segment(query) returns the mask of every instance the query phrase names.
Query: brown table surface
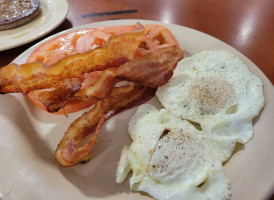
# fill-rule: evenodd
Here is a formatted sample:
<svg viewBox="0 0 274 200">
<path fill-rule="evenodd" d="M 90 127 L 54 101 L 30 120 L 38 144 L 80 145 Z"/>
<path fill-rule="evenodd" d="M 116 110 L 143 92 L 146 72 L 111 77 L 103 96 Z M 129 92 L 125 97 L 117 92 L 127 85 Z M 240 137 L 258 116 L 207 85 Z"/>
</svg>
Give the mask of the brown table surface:
<svg viewBox="0 0 274 200">
<path fill-rule="evenodd" d="M 118 19 L 146 19 L 181 25 L 201 31 L 221 40 L 240 51 L 258 66 L 262 70 L 272 83 L 274 83 L 274 75 L 273 71 L 274 65 L 274 0 L 243 0 L 239 1 L 193 0 L 123 0 L 116 1 L 104 0 L 67 0 L 69 4 L 69 12 L 65 21 L 56 29 L 42 38 L 28 44 L 13 49 L 0 52 L 0 67 L 8 64 L 25 50 L 44 38 L 66 29 L 89 23 L 107 20 Z"/>
<path fill-rule="evenodd" d="M 42 38 L 25 45 L 12 49 L 0 52 L 0 67 L 8 64 L 24 51 L 36 43 L 49 36 L 66 29 L 94 22 L 117 19 L 144 19 L 162 21 L 162 22 L 176 24 L 192 28 L 208 34 L 223 41 L 241 52 L 257 65 L 274 84 L 274 75 L 273 71 L 274 67 L 274 0 L 243 0 L 239 1 L 209 0 L 121 0 L 117 1 L 103 0 L 67 0 L 69 4 L 69 12 L 65 21 L 56 29 Z"/>
</svg>

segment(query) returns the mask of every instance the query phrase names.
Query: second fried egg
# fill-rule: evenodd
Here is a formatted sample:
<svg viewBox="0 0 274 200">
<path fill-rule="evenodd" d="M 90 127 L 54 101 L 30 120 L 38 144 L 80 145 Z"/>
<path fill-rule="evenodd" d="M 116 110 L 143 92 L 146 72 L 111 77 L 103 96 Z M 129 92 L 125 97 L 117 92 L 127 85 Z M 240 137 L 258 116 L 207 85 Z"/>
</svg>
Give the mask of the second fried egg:
<svg viewBox="0 0 274 200">
<path fill-rule="evenodd" d="M 223 171 L 222 164 L 229 157 L 231 152 L 234 148 L 235 143 L 231 141 L 224 146 L 222 141 L 217 138 L 211 137 L 206 134 L 202 131 L 197 130 L 192 124 L 185 120 L 182 120 L 165 109 L 158 111 L 154 106 L 147 104 L 140 106 L 135 115 L 130 122 L 129 127 L 129 132 L 133 141 L 130 147 L 125 147 L 121 154 L 116 176 L 117 183 L 122 183 L 129 171 L 133 171 L 130 180 L 130 186 L 132 190 L 139 191 L 145 191 L 155 198 L 163 200 L 168 199 L 194 199 L 205 200 L 209 199 L 220 200 L 229 198 L 230 194 L 229 187 L 229 182 Z"/>
</svg>

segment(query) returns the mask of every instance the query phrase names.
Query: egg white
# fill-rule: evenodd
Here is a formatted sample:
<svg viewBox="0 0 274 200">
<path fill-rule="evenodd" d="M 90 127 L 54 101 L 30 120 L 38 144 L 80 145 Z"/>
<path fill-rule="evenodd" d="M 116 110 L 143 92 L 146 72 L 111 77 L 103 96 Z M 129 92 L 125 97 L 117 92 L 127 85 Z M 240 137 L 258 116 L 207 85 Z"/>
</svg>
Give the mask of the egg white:
<svg viewBox="0 0 274 200">
<path fill-rule="evenodd" d="M 178 64 L 174 75 L 167 84 L 158 88 L 156 95 L 164 107 L 176 114 L 180 118 L 192 121 L 200 124 L 203 130 L 211 134 L 226 137 L 233 138 L 240 143 L 246 143 L 252 138 L 253 134 L 252 119 L 259 114 L 265 103 L 262 82 L 248 70 L 247 66 L 237 57 L 225 51 L 219 51 L 205 51 L 185 59 Z"/>
<path fill-rule="evenodd" d="M 116 178 L 116 182 L 119 183 L 123 182 L 129 172 L 132 171 L 132 176 L 130 179 L 130 186 L 132 190 L 146 192 L 157 199 L 216 199 L 226 199 L 230 197 L 229 182 L 224 173 L 222 167 L 222 162 L 228 158 L 235 145 L 234 140 L 224 146 L 223 141 L 207 135 L 202 131 L 197 130 L 189 121 L 182 120 L 165 109 L 159 111 L 154 107 L 148 104 L 141 105 L 129 124 L 129 132 L 133 142 L 130 147 L 125 147 L 122 152 L 117 171 Z"/>
</svg>

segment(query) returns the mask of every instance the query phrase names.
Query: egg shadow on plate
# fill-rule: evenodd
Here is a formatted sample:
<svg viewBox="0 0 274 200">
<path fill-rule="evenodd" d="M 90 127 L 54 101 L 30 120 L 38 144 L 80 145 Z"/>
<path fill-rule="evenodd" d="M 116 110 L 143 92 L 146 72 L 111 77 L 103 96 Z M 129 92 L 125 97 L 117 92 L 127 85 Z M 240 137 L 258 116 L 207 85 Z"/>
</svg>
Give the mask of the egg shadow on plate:
<svg viewBox="0 0 274 200">
<path fill-rule="evenodd" d="M 182 50 L 184 54 L 184 58 L 182 59 L 189 57 L 193 55 L 185 49 L 182 49 Z"/>
<path fill-rule="evenodd" d="M 245 149 L 245 144 L 242 144 L 237 142 L 234 149 L 231 157 L 230 158 L 234 156 L 239 152 Z M 253 132 L 254 132 L 253 134 L 255 134 L 256 134 L 254 128 L 256 124 L 256 121 L 257 123 L 260 119 L 262 113 L 264 109 L 264 107 L 260 112 L 258 116 L 255 116 L 252 120 Z M 229 162 L 230 159 L 226 161 L 222 164 L 224 165 L 228 162 Z M 255 139 L 253 138 L 255 136 L 253 135 L 253 136 L 253 137 L 251 139 L 251 140 Z M 248 143 L 249 142 L 245 143 L 248 144 Z"/>
<path fill-rule="evenodd" d="M 33 151 L 34 155 L 36 156 L 38 160 L 42 160 L 47 163 L 54 164 L 55 162 L 53 158 L 49 148 L 45 143 L 39 136 L 39 135 L 34 128 L 25 110 L 20 102 L 17 98 L 12 95 L 8 94 L 4 94 L 6 95 L 1 95 L 0 101 L 0 105 L 2 105 L 0 108 L 0 114 L 2 115 L 11 123 L 22 132 L 27 139 L 28 140 L 26 140 Z"/>
<path fill-rule="evenodd" d="M 234 150 L 232 154 L 233 155 L 235 155 L 239 152 L 245 149 L 245 145 L 244 144 L 236 143 Z"/>
</svg>

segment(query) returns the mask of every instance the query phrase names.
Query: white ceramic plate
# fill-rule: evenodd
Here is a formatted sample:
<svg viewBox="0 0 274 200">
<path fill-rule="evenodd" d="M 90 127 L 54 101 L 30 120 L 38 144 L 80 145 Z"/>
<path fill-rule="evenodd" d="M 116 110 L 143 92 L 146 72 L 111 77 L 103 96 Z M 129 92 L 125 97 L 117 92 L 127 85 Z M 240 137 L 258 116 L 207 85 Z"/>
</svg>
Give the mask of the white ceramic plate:
<svg viewBox="0 0 274 200">
<path fill-rule="evenodd" d="M 65 19 L 68 12 L 68 5 L 66 0 L 40 0 L 41 6 L 41 14 L 36 18 L 32 21 L 24 25 L 10 30 L 0 31 L 0 51 L 9 49 L 25 44 L 41 37 L 48 33 L 60 25 Z"/>
<path fill-rule="evenodd" d="M 58 166 L 54 159 L 54 152 L 56 147 L 69 125 L 81 113 L 69 114 L 69 118 L 49 114 L 37 108 L 20 94 L 8 94 L 0 97 L 0 156 L 1 160 L 0 171 L 0 192 L 4 200 L 30 199 L 49 199 L 53 200 L 68 199 L 151 199 L 143 194 L 129 192 L 128 179 L 121 185 L 115 184 L 115 175 L 117 164 L 122 147 L 131 143 L 127 130 L 128 122 L 136 110 L 136 108 L 131 109 L 117 115 L 106 122 L 92 152 L 91 161 L 71 168 L 63 168 Z M 248 59 L 238 51 L 224 43 L 206 34 L 184 27 L 176 25 L 169 25 L 158 22 L 137 20 L 142 23 L 155 23 L 164 25 L 170 29 L 178 40 L 186 56 L 205 50 L 218 49 L 223 49 L 238 55 L 263 82 L 266 101 L 265 107 L 256 121 L 254 128 L 255 136 L 248 144 L 238 147 L 232 158 L 225 165 L 225 172 L 231 182 L 232 200 L 258 200 L 265 199 L 272 193 L 274 185 L 274 162 L 273 158 L 274 146 L 273 124 L 274 120 L 274 93 L 273 86 L 263 73 Z M 109 21 L 90 24 L 69 30 L 62 33 L 77 29 L 108 25 L 136 24 L 136 20 L 119 20 L 117 21 Z M 19 63 L 24 62 L 30 53 L 45 40 L 21 54 L 14 62 Z M 154 105 L 159 104 L 155 98 L 150 101 Z"/>
</svg>

